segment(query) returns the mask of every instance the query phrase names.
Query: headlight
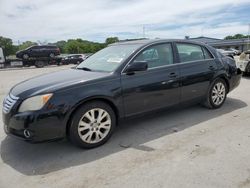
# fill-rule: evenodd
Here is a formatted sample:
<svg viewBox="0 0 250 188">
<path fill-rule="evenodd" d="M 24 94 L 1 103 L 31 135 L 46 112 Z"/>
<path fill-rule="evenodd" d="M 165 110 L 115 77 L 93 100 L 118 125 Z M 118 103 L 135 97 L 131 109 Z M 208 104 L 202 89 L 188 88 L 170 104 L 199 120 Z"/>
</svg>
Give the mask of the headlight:
<svg viewBox="0 0 250 188">
<path fill-rule="evenodd" d="M 44 95 L 40 95 L 28 98 L 29 99 L 24 100 L 19 108 L 19 112 L 32 111 L 38 110 L 42 108 L 48 101 L 52 96 L 54 94 L 46 94 Z"/>
</svg>

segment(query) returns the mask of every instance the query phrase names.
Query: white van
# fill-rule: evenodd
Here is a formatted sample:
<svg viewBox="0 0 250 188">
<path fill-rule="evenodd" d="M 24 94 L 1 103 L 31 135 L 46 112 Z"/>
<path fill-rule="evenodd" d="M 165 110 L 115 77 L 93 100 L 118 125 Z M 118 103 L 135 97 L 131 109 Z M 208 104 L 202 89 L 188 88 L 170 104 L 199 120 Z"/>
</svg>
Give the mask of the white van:
<svg viewBox="0 0 250 188">
<path fill-rule="evenodd" d="M 3 52 L 3 50 L 0 46 L 0 68 L 3 68 L 4 66 L 5 58 Z"/>
</svg>

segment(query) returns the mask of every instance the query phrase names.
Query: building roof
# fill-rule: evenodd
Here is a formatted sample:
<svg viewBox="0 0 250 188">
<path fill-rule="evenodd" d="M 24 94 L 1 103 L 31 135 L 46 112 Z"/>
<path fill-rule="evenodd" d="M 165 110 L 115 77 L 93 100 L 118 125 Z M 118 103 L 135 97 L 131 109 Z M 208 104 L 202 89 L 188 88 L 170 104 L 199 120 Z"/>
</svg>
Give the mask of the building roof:
<svg viewBox="0 0 250 188">
<path fill-rule="evenodd" d="M 247 39 L 249 38 L 244 38 L 240 39 L 230 39 L 217 41 L 211 42 L 208 44 L 216 46 L 217 45 L 239 45 L 246 44 L 250 42 L 250 40 Z"/>
<path fill-rule="evenodd" d="M 221 39 L 213 38 L 201 36 L 202 37 L 190 38 L 189 39 L 189 40 L 201 42 L 206 43 L 217 42 L 223 40 Z"/>
</svg>

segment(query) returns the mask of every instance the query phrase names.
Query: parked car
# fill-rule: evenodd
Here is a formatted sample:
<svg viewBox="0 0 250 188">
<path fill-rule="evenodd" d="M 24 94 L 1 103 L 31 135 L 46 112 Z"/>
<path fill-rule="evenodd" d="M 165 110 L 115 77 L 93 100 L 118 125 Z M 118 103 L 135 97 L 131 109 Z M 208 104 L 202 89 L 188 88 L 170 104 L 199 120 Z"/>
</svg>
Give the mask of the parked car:
<svg viewBox="0 0 250 188">
<path fill-rule="evenodd" d="M 239 85 L 241 78 L 241 71 L 237 68 L 233 59 L 223 56 L 212 47 L 205 44 L 193 42 L 186 40 L 140 40 L 113 44 L 99 51 L 74 68 L 44 75 L 27 80 L 16 85 L 12 88 L 3 103 L 3 120 L 6 133 L 31 142 L 37 142 L 56 139 L 68 136 L 72 142 L 78 146 L 86 148 L 93 148 L 105 143 L 111 136 L 119 120 L 125 118 L 139 114 L 172 107 L 177 105 L 201 103 L 212 109 L 221 108 L 229 92 Z"/>
<path fill-rule="evenodd" d="M 84 60 L 88 57 L 83 54 L 72 54 L 70 55 L 69 55 L 63 58 L 62 60 L 62 64 L 79 64 L 84 61 Z"/>
<path fill-rule="evenodd" d="M 37 46 L 39 45 L 35 45 L 30 47 L 29 47 L 24 50 L 19 51 L 16 53 L 16 57 L 18 58 L 27 59 L 31 57 L 46 57 L 53 58 L 58 55 L 60 55 L 60 49 L 57 47 L 53 45 L 43 45 Z"/>
<path fill-rule="evenodd" d="M 236 52 L 227 50 L 221 49 L 217 49 L 218 52 L 225 56 L 227 56 L 233 58 L 234 58 L 235 54 L 235 53 Z"/>
<path fill-rule="evenodd" d="M 240 68 L 243 73 L 245 74 L 249 74 L 250 72 L 250 51 L 246 51 L 242 53 L 241 54 L 237 60 L 236 59 L 236 64 L 238 68 Z"/>
<path fill-rule="evenodd" d="M 235 55 L 240 55 L 241 53 L 241 51 L 233 48 L 229 48 L 228 51 L 230 51 L 234 52 Z"/>
<path fill-rule="evenodd" d="M 0 46 L 0 68 L 3 68 L 4 67 L 5 57 L 3 51 L 3 50 Z"/>
</svg>

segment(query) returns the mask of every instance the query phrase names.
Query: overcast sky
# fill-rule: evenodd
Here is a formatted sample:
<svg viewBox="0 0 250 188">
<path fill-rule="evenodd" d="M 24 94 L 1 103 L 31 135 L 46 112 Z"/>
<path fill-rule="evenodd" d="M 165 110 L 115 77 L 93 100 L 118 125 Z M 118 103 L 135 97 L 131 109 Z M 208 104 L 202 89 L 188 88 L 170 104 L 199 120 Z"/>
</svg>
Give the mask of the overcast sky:
<svg viewBox="0 0 250 188">
<path fill-rule="evenodd" d="M 250 23 L 250 0 L 209 0 L 205 1 L 193 0 L 105 0 L 10 0 L 0 0 L 0 36 L 8 37 L 13 39 L 15 43 L 27 40 L 53 42 L 59 40 L 66 40 L 72 38 L 80 38 L 102 42 L 109 36 L 116 36 L 122 39 L 143 37 L 143 24 L 145 28 L 146 37 L 151 38 L 183 38 L 187 35 L 192 37 L 205 36 L 218 38 L 222 38 L 227 35 L 232 35 L 238 33 L 248 34 L 248 23 Z"/>
</svg>

